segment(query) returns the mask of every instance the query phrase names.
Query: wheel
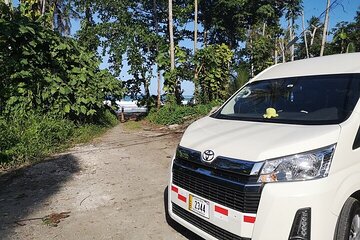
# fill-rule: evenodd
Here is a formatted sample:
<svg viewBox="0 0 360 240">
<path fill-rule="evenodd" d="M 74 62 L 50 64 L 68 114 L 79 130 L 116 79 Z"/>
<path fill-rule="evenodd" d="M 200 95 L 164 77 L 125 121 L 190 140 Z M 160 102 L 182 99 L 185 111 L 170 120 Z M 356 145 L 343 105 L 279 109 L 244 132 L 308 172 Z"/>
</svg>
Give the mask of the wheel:
<svg viewBox="0 0 360 240">
<path fill-rule="evenodd" d="M 360 240 L 360 202 L 356 199 L 352 197 L 350 197 L 345 203 L 341 211 L 340 215 L 338 219 L 334 240 Z"/>
</svg>

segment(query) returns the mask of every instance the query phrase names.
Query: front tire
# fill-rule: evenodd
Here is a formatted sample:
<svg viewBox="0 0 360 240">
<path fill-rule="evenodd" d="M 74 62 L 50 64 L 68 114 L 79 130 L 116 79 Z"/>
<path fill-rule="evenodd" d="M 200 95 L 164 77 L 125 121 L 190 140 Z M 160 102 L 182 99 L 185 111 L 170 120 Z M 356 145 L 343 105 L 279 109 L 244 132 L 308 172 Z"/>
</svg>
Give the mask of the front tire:
<svg viewBox="0 0 360 240">
<path fill-rule="evenodd" d="M 334 240 L 360 240 L 360 202 L 356 199 L 352 197 L 348 198 L 343 207 L 339 216 L 335 233 Z"/>
</svg>

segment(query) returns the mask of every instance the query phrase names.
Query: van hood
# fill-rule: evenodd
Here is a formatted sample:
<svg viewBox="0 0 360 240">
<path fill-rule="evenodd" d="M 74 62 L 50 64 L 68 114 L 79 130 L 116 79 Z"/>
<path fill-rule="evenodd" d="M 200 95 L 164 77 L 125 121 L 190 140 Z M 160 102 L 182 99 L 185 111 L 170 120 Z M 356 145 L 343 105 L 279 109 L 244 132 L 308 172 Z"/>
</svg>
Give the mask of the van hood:
<svg viewBox="0 0 360 240">
<path fill-rule="evenodd" d="M 213 150 L 216 156 L 220 156 L 250 161 L 261 161 L 269 159 L 304 152 L 327 146 L 336 143 L 338 140 L 341 129 L 340 125 L 298 125 L 270 123 L 218 119 L 210 117 L 206 117 L 197 121 L 188 127 L 183 136 L 179 146 L 203 152 L 206 150 Z"/>
</svg>

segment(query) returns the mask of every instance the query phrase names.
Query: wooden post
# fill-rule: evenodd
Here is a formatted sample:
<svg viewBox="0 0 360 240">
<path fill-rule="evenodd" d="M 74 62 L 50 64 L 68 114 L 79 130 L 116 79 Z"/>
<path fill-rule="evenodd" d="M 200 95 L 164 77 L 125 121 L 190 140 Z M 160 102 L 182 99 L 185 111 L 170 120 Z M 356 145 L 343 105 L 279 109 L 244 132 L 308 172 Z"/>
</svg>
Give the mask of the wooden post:
<svg viewBox="0 0 360 240">
<path fill-rule="evenodd" d="M 124 111 L 124 107 L 122 107 L 121 110 L 121 121 L 122 123 L 125 122 Z"/>
</svg>

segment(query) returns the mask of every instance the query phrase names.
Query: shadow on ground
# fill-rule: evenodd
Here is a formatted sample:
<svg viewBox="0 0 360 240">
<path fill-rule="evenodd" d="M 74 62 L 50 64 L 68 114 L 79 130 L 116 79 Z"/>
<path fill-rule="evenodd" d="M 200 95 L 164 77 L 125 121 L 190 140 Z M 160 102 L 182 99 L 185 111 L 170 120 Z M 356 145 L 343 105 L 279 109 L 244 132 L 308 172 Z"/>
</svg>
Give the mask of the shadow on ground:
<svg viewBox="0 0 360 240">
<path fill-rule="evenodd" d="M 175 230 L 185 237 L 191 240 L 203 240 L 202 238 L 190 231 L 178 223 L 173 220 L 172 219 L 169 215 L 168 212 L 168 188 L 167 186 L 164 190 L 164 202 L 165 214 L 166 222 Z"/>
<path fill-rule="evenodd" d="M 5 239 L 10 238 L 14 232 L 15 228 L 26 222 L 21 221 L 27 219 L 31 213 L 35 211 L 39 208 L 48 204 L 48 200 L 52 195 L 56 194 L 64 183 L 71 179 L 72 176 L 80 171 L 78 160 L 70 154 L 66 154 L 48 160 L 44 162 L 13 171 L 0 176 L 0 238 Z"/>
</svg>

